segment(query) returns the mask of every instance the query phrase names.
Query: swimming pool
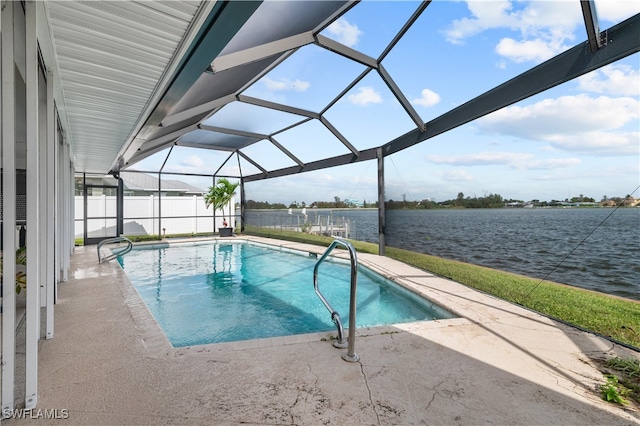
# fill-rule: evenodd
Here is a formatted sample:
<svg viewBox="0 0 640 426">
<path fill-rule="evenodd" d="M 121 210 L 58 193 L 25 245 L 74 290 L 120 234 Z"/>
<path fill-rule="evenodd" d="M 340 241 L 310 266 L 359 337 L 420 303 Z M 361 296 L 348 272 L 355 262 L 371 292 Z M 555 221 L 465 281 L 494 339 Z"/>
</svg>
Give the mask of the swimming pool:
<svg viewBox="0 0 640 426">
<path fill-rule="evenodd" d="M 247 242 L 211 242 L 204 244 L 178 244 L 162 247 L 138 248 L 118 260 L 125 272 L 173 346 L 178 347 L 336 330 L 329 313 L 315 293 L 313 286 L 313 270 L 317 259 L 308 253 L 282 250 Z M 366 268 L 358 267 L 357 328 L 455 317 L 451 313 L 429 302 Z M 350 266 L 346 263 L 327 259 L 320 267 L 318 280 L 323 293 L 346 323 L 349 315 Z"/>
</svg>

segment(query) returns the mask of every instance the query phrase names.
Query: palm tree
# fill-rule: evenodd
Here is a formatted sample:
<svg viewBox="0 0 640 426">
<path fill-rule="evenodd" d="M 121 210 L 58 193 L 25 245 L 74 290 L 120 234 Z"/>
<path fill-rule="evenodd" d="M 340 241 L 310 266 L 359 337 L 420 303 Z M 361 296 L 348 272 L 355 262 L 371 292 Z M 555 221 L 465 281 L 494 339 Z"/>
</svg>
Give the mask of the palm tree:
<svg viewBox="0 0 640 426">
<path fill-rule="evenodd" d="M 226 222 L 226 218 L 224 216 L 224 207 L 229 204 L 235 195 L 236 188 L 239 186 L 239 183 L 231 183 L 227 178 L 219 178 L 215 186 L 209 187 L 209 192 L 205 195 L 204 200 L 207 208 L 211 205 L 213 205 L 214 211 L 221 210 L 223 211 L 223 221 Z M 229 205 L 229 216 L 231 213 L 231 208 Z"/>
</svg>

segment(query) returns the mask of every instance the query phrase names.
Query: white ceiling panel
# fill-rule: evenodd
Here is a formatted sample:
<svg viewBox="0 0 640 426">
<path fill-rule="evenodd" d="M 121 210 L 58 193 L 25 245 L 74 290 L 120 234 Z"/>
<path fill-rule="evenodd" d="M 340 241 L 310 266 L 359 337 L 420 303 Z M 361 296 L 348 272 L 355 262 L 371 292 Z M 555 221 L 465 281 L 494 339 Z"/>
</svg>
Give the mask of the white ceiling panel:
<svg viewBox="0 0 640 426">
<path fill-rule="evenodd" d="M 64 106 L 69 123 L 68 135 L 74 147 L 77 171 L 106 173 L 148 103 L 187 32 L 202 3 L 198 1 L 135 2 L 131 1 L 55 1 L 47 3 L 48 17 L 64 99 Z"/>
</svg>

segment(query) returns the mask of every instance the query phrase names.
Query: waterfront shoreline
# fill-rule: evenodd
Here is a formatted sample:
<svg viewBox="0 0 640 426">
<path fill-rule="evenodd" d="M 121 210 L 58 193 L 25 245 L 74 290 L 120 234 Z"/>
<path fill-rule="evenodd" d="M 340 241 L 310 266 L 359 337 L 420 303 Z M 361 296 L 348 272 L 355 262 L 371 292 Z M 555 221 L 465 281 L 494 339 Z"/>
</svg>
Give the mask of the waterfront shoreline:
<svg viewBox="0 0 640 426">
<path fill-rule="evenodd" d="M 634 300 L 640 300 L 640 264 L 633 260 L 640 258 L 640 209 L 628 208 L 613 209 L 604 207 L 582 208 L 540 208 L 460 209 L 388 210 L 386 220 L 386 247 L 396 247 L 447 259 L 460 261 L 581 288 Z M 321 215 L 353 221 L 350 239 L 377 244 L 379 240 L 377 209 L 307 209 L 307 220 L 314 221 Z M 256 225 L 278 220 L 278 211 L 249 211 L 247 223 Z M 294 210 L 292 215 L 285 215 L 284 220 L 301 213 Z"/>
</svg>

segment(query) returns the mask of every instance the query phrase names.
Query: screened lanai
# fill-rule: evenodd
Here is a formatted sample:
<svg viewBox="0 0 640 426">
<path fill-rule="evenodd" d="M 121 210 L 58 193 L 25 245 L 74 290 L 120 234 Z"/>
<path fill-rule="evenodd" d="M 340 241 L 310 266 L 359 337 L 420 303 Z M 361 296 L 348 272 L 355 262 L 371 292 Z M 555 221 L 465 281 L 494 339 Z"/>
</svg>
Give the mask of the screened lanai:
<svg viewBox="0 0 640 426">
<path fill-rule="evenodd" d="M 606 0 L 545 2 L 539 11 L 513 3 L 501 19 L 493 4 L 437 1 L 412 2 L 274 1 L 196 1 L 2 2 L 2 108 L 3 229 L 26 226 L 26 258 L 47 260 L 27 263 L 26 274 L 41 282 L 42 292 L 29 292 L 25 301 L 27 340 L 26 368 L 18 373 L 26 376 L 26 407 L 37 404 L 37 340 L 54 336 L 53 319 L 58 282 L 66 280 L 75 238 L 90 243 L 121 234 L 153 235 L 214 233 L 225 214 L 205 207 L 201 195 L 221 177 L 241 184 L 230 215 L 237 230 L 258 222 L 245 208 L 246 200 L 275 201 L 277 192 L 294 188 L 326 198 L 313 181 L 328 181 L 347 190 L 340 198 L 366 200 L 378 208 L 377 238 L 381 255 L 394 228 L 387 225 L 385 202 L 407 192 L 412 183 L 430 179 L 422 148 L 434 146 L 433 155 L 452 149 L 478 119 L 512 106 L 523 108 L 527 99 L 543 102 L 545 94 L 616 63 L 637 73 L 640 44 L 640 12 L 634 2 L 615 14 Z M 15 407 L 15 360 L 16 294 L 12 288 L 3 288 L 3 408 Z M 14 252 L 21 245 L 11 232 L 3 232 L 4 276 L 16 275 Z M 539 21 L 547 32 L 544 53 L 525 57 L 535 42 L 526 38 Z M 512 62 L 487 63 L 477 60 L 501 50 L 511 52 Z M 492 39 L 498 25 L 509 27 L 525 38 Z M 566 16 L 578 21 L 569 35 L 551 30 Z M 484 12 L 497 15 L 495 23 L 485 27 L 478 23 Z M 626 146 L 633 145 L 633 124 L 626 123 Z M 465 43 L 461 34 L 473 35 L 486 31 L 475 43 Z M 40 306 L 46 309 L 45 333 L 40 331 Z M 25 209 L 12 209 L 10 200 L 27 205 Z M 408 172 L 390 176 L 389 168 Z M 416 200 L 429 196 L 416 190 Z M 527 126 L 526 117 L 514 125 Z M 89 203 L 99 203 L 95 214 Z M 361 184 L 371 191 L 358 192 Z"/>
<path fill-rule="evenodd" d="M 596 2 L 564 2 L 561 7 L 583 19 L 575 36 L 583 41 L 547 60 L 534 67 L 520 65 L 497 71 L 475 69 L 487 77 L 468 83 L 468 72 L 479 64 L 472 58 L 478 46 L 463 47 L 454 59 L 430 57 L 435 43 L 445 42 L 437 30 L 438 16 L 464 16 L 465 10 L 449 2 L 401 2 L 391 6 L 377 2 L 310 2 L 265 2 L 259 6 L 230 3 L 215 13 L 228 22 L 245 19 L 247 8 L 258 7 L 245 24 L 238 23 L 237 30 L 224 45 L 213 29 L 197 49 L 209 49 L 207 60 L 196 66 L 201 56 L 192 56 L 148 117 L 140 121 L 120 148 L 108 172 L 124 176 L 128 173 L 147 173 L 157 178 L 181 175 L 204 191 L 220 176 L 242 181 L 242 193 L 250 200 L 256 192 L 269 201 L 259 181 L 269 181 L 273 187 L 287 181 L 270 179 L 343 166 L 341 175 L 359 176 L 378 187 L 378 192 L 369 195 L 368 200 L 384 208 L 384 158 L 461 126 L 486 115 L 560 85 L 635 52 L 633 36 L 626 43 L 610 43 L 605 38 L 631 31 L 633 17 L 622 26 L 600 31 Z M 160 235 L 168 229 L 160 223 L 161 201 L 156 200 L 155 220 L 149 220 L 144 232 Z M 233 213 L 239 225 L 250 222 L 249 214 Z M 195 220 L 216 214 L 193 211 L 187 215 Z M 177 231 L 197 233 L 210 228 L 206 225 Z M 454 108 L 439 103 L 440 96 L 446 97 Z M 81 162 L 90 162 L 91 155 L 80 154 Z M 349 198 L 366 198 L 350 191 Z M 161 200 L 162 186 L 155 194 Z M 452 90 L 467 85 L 468 90 Z M 338 183 L 355 187 L 357 183 Z"/>
</svg>

